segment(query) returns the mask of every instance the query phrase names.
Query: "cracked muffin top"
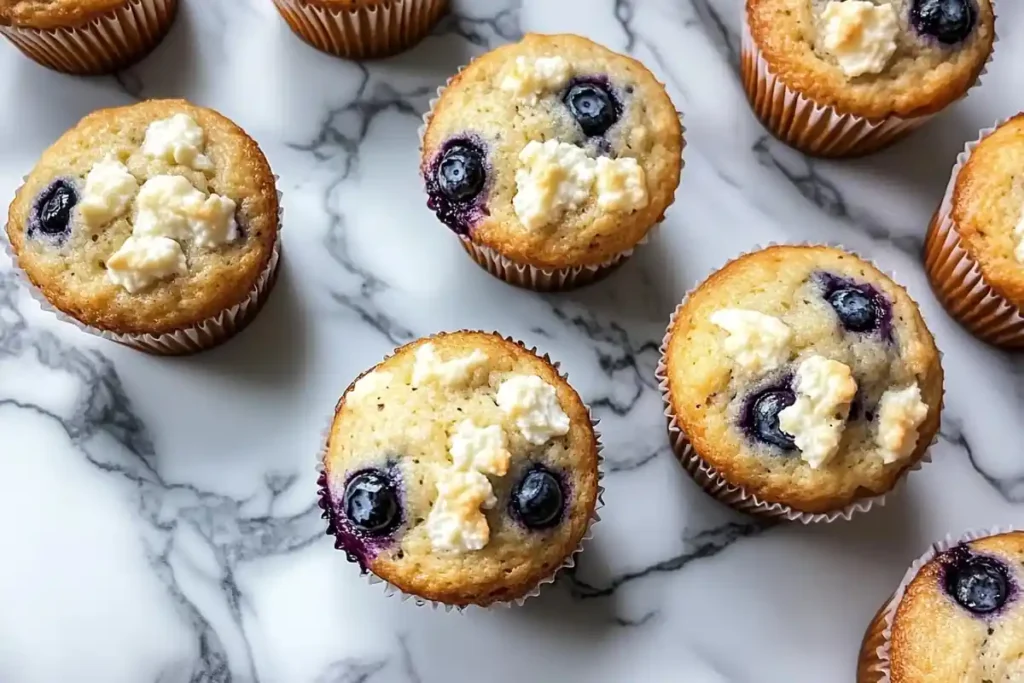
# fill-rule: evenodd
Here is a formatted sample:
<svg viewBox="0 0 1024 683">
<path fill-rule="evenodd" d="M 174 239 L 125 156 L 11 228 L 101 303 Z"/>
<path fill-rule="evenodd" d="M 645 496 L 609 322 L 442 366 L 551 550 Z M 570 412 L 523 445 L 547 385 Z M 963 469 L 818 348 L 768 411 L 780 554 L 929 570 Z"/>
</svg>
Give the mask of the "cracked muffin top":
<svg viewBox="0 0 1024 683">
<path fill-rule="evenodd" d="M 528 35 L 520 42 L 503 46 L 476 59 L 449 82 L 430 114 L 423 141 L 421 171 L 429 198 L 428 204 L 450 229 L 519 263 L 549 269 L 600 264 L 635 246 L 660 219 L 672 201 L 679 181 L 683 140 L 678 115 L 662 84 L 640 63 L 575 35 Z"/>
<path fill-rule="evenodd" d="M 990 0 L 747 0 L 747 21 L 751 36 L 770 68 L 784 83 L 817 103 L 872 120 L 891 116 L 910 117 L 935 113 L 965 94 L 978 78 L 991 53 L 995 37 L 995 16 Z"/>
<path fill-rule="evenodd" d="M 9 25 L 18 27 L 44 29 L 75 26 L 85 23 L 109 11 L 128 4 L 127 0 L 0 0 L 0 25 Z"/>
<path fill-rule="evenodd" d="M 935 343 L 917 308 L 904 289 L 867 262 L 851 254 L 829 247 L 775 246 L 736 259 L 712 275 L 687 297 L 677 314 L 665 350 L 666 373 L 672 411 L 697 454 L 730 482 L 768 501 L 812 513 L 838 510 L 858 499 L 888 492 L 903 472 L 923 456 L 939 427 L 943 376 Z"/>
</svg>

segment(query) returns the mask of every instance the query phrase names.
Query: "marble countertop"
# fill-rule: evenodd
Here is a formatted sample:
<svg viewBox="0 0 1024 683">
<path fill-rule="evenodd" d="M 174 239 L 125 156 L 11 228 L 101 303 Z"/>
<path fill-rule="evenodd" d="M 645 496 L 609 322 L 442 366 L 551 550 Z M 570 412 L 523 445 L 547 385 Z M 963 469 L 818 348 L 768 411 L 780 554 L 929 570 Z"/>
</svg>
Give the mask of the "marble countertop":
<svg viewBox="0 0 1024 683">
<path fill-rule="evenodd" d="M 230 344 L 191 359 L 155 359 L 88 336 L 40 311 L 3 260 L 0 269 L 0 678 L 3 683 L 81 682 L 443 683 L 449 681 L 646 681 L 840 683 L 850 682 L 862 630 L 913 559 L 935 538 L 975 527 L 1024 523 L 1024 363 L 974 341 L 943 312 L 930 291 L 918 260 L 925 228 L 962 143 L 1021 106 L 1024 4 L 1001 3 L 1000 41 L 984 84 L 904 143 L 868 159 L 842 163 L 811 161 L 768 137 L 748 110 L 737 75 L 740 0 L 463 0 L 421 46 L 391 61 L 358 64 L 320 55 L 292 35 L 267 0 L 186 0 L 174 30 L 150 58 L 113 78 L 79 79 L 48 72 L 0 44 L 0 194 L 9 198 L 43 149 L 89 111 L 142 98 L 178 96 L 221 110 L 257 138 L 279 177 L 285 205 L 285 265 L 276 291 L 255 324 Z M 933 462 L 870 514 L 827 526 L 768 526 L 733 513 L 702 494 L 669 453 L 653 372 L 667 316 L 688 288 L 736 253 L 770 241 L 838 241 L 894 272 L 920 303 L 945 355 L 947 405 Z M 400 342 L 457 327 L 495 329 L 537 345 L 558 359 L 603 422 L 607 462 L 604 518 L 577 568 L 520 609 L 445 613 L 387 597 L 333 549 L 315 503 L 315 461 L 324 423 L 347 382 Z M 425 207 L 417 173 L 416 130 L 429 95 L 468 58 L 529 31 L 581 33 L 640 58 L 664 80 L 686 119 L 688 144 L 681 188 L 660 233 L 621 270 L 593 288 L 547 297 L 509 287 L 479 270 Z"/>
</svg>

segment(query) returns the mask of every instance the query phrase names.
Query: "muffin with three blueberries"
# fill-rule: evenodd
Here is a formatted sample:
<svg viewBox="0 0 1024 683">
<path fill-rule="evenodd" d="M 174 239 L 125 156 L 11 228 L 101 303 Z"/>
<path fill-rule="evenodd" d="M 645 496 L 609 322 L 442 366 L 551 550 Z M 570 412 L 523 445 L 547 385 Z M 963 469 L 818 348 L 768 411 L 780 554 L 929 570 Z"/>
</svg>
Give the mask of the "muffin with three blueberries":
<svg viewBox="0 0 1024 683">
<path fill-rule="evenodd" d="M 1024 679 L 1024 603 L 1020 592 L 1024 577 L 1024 531 L 1001 533 L 968 534 L 958 543 L 939 542 L 914 563 L 894 595 L 883 606 L 865 633 L 858 664 L 856 683 L 1015 683 Z"/>
<path fill-rule="evenodd" d="M 569 566 L 596 515 L 600 494 L 599 443 L 586 406 L 553 364 L 517 343 L 490 333 L 456 332 L 413 341 L 358 378 L 339 399 L 322 456 L 320 494 L 329 533 L 354 562 L 408 596 L 453 607 L 518 602 L 534 593 L 562 567 Z"/>
<path fill-rule="evenodd" d="M 62 72 L 83 75 L 107 74 L 126 67 L 142 58 L 158 45 L 173 24 L 179 0 L 0 0 L 0 33 L 29 57 L 41 65 Z"/>
<path fill-rule="evenodd" d="M 943 374 L 937 347 L 917 308 L 904 289 L 867 262 L 842 250 L 818 246 L 775 246 L 740 257 L 716 272 L 686 297 L 675 313 L 664 340 L 658 369 L 673 448 L 688 471 L 704 489 L 727 504 L 747 512 L 807 522 L 828 521 L 863 510 L 895 486 L 902 475 L 920 463 L 938 430 L 943 392 Z"/>
<path fill-rule="evenodd" d="M 258 145 L 240 127 L 216 112 L 179 100 L 152 100 L 126 107 L 100 110 L 87 116 L 46 150 L 11 202 L 6 230 L 13 259 L 48 304 L 84 330 L 154 354 L 180 354 L 198 351 L 219 344 L 243 328 L 257 313 L 273 284 L 279 257 L 279 206 L 274 176 Z"/>
<path fill-rule="evenodd" d="M 448 82 L 428 114 L 422 136 L 421 170 L 431 210 L 460 238 L 466 251 L 492 274 L 514 284 L 539 290 L 563 289 L 589 283 L 621 264 L 662 218 L 672 201 L 679 181 L 683 140 L 680 119 L 662 84 L 640 63 L 575 35 L 528 35 L 520 42 L 504 46 L 478 58 Z"/>
<path fill-rule="evenodd" d="M 868 154 L 894 142 L 964 95 L 977 81 L 991 55 L 995 39 L 995 16 L 991 0 L 747 0 L 742 53 L 742 80 L 755 113 L 774 136 L 807 153 L 833 158 Z"/>
</svg>

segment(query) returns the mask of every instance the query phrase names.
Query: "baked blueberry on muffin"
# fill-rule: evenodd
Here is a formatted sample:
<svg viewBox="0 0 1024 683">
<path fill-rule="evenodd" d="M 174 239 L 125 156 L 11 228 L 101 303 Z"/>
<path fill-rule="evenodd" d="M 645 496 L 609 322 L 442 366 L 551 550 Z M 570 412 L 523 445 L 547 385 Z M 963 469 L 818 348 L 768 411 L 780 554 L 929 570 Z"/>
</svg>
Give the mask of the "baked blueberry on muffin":
<svg viewBox="0 0 1024 683">
<path fill-rule="evenodd" d="M 683 139 L 678 115 L 664 88 L 642 64 L 574 35 L 528 35 L 519 43 L 503 46 L 476 59 L 449 82 L 433 105 L 423 134 L 421 168 L 431 210 L 461 239 L 467 252 L 491 273 L 512 283 L 540 290 L 566 288 L 587 283 L 622 262 L 660 220 L 671 203 L 679 180 Z"/>
<path fill-rule="evenodd" d="M 1018 114 L 996 127 L 982 131 L 979 140 L 968 144 L 958 158 L 946 193 L 930 225 L 926 240 L 924 260 L 929 279 L 936 294 L 951 315 L 978 337 L 997 346 L 1014 349 L 1024 348 L 1024 114 Z"/>
<path fill-rule="evenodd" d="M 813 522 L 851 514 L 853 505 L 884 494 L 923 457 L 939 426 L 943 377 L 938 351 L 919 311 L 904 289 L 862 259 L 834 248 L 810 246 L 774 246 L 736 259 L 709 277 L 678 307 L 665 339 L 658 373 L 667 407 L 672 444 L 687 469 L 706 490 L 730 505 L 751 512 Z"/>
<path fill-rule="evenodd" d="M 278 260 L 278 200 L 270 167 L 256 143 L 235 124 L 214 111 L 179 100 L 155 100 L 121 108 L 101 110 L 86 117 L 47 150 L 18 191 L 10 207 L 7 234 L 15 260 L 50 305 L 91 332 L 156 354 L 172 354 L 196 351 L 222 342 L 243 327 L 256 313 L 271 287 Z"/>
<path fill-rule="evenodd" d="M 105 74 L 126 67 L 148 54 L 163 38 L 173 22 L 177 10 L 178 0 L 0 0 L 0 33 L 36 62 L 55 70 L 75 74 Z"/>
<path fill-rule="evenodd" d="M 990 0 L 747 0 L 742 62 L 743 83 L 755 112 L 772 134 L 807 153 L 835 157 L 867 154 L 892 143 L 962 96 L 975 84 L 992 52 L 995 36 L 993 7 Z"/>
<path fill-rule="evenodd" d="M 894 596 L 883 606 L 866 632 L 859 659 L 857 683 L 1015 683 L 1024 679 L 1024 608 L 1020 591 L 1024 561 L 1024 532 L 1009 532 L 977 538 L 974 534 L 956 545 L 938 544 L 913 566 Z"/>
<path fill-rule="evenodd" d="M 294 32 L 305 41 L 320 50 L 341 57 L 352 59 L 376 58 L 395 54 L 412 46 L 425 37 L 447 8 L 448 0 L 274 0 L 275 6 Z"/>
<path fill-rule="evenodd" d="M 586 406 L 549 361 L 513 342 L 481 332 L 460 332 L 423 339 L 404 346 L 353 383 L 339 401 L 324 451 L 320 493 L 329 532 L 352 560 L 407 595 L 452 606 L 485 605 L 523 600 L 570 562 L 594 517 L 599 497 L 598 443 Z"/>
</svg>

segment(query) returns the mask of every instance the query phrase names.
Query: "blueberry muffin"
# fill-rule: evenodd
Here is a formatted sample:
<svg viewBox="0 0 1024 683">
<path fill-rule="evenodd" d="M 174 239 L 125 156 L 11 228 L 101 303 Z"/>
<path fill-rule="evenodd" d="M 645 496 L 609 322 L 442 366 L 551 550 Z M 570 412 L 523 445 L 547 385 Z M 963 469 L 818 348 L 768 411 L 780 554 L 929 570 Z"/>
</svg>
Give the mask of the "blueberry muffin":
<svg viewBox="0 0 1024 683">
<path fill-rule="evenodd" d="M 351 59 L 377 58 L 395 54 L 413 46 L 426 36 L 447 8 L 448 0 L 274 0 L 274 5 L 296 35 L 319 50 L 341 57 Z"/>
<path fill-rule="evenodd" d="M 752 512 L 801 518 L 835 512 L 890 491 L 902 474 L 921 460 L 939 428 L 943 375 L 935 343 L 918 310 L 904 289 L 862 259 L 834 248 L 813 246 L 775 246 L 737 258 L 705 280 L 678 308 L 665 340 L 659 374 L 670 420 L 670 434 L 678 456 L 706 489 L 729 504 Z"/>
<path fill-rule="evenodd" d="M 42 65 L 58 71 L 75 74 L 92 75 L 110 73 L 128 66 L 145 56 L 162 40 L 172 24 L 177 10 L 178 0 L 0 0 L 0 32 L 26 55 Z"/>
<path fill-rule="evenodd" d="M 550 362 L 514 342 L 481 332 L 458 332 L 415 341 L 358 378 L 339 401 L 323 455 L 320 497 L 335 545 L 363 568 L 411 596 L 452 606 L 487 605 L 524 599 L 571 560 L 594 517 L 599 495 L 598 443 L 586 406 Z"/>
<path fill-rule="evenodd" d="M 978 337 L 997 346 L 1010 349 L 1024 349 L 1024 192 L 1024 114 L 1018 114 L 995 128 L 982 131 L 980 141 L 972 142 L 958 158 L 945 196 L 931 222 L 926 240 L 924 260 L 929 279 L 937 296 L 952 316 Z"/>
<path fill-rule="evenodd" d="M 1021 601 L 1020 589 L 1024 565 L 1024 532 L 1010 532 L 965 541 L 945 549 L 943 544 L 929 552 L 908 575 L 894 597 L 881 609 L 865 635 L 858 665 L 857 683 L 1017 683 L 1024 680 L 1024 605 Z"/>
<path fill-rule="evenodd" d="M 216 112 L 179 100 L 157 100 L 91 113 L 46 150 L 11 203 L 6 231 L 14 258 L 48 304 L 92 332 L 153 353 L 170 354 L 197 351 L 225 340 L 248 322 L 268 295 L 278 259 L 278 200 L 272 171 L 256 143 L 239 127 Z"/>
<path fill-rule="evenodd" d="M 742 72 L 745 88 L 755 112 L 772 134 L 789 144 L 811 154 L 836 157 L 866 154 L 892 143 L 962 96 L 976 83 L 992 51 L 995 39 L 994 14 L 991 0 L 747 0 Z"/>
<path fill-rule="evenodd" d="M 678 187 L 683 141 L 679 117 L 662 84 L 640 63 L 575 35 L 528 35 L 520 42 L 504 46 L 478 58 L 451 80 L 431 109 L 423 135 L 421 167 L 431 210 L 462 240 L 467 252 L 490 272 L 511 282 L 536 289 L 558 289 L 585 284 L 619 264 L 663 217 Z"/>
</svg>

